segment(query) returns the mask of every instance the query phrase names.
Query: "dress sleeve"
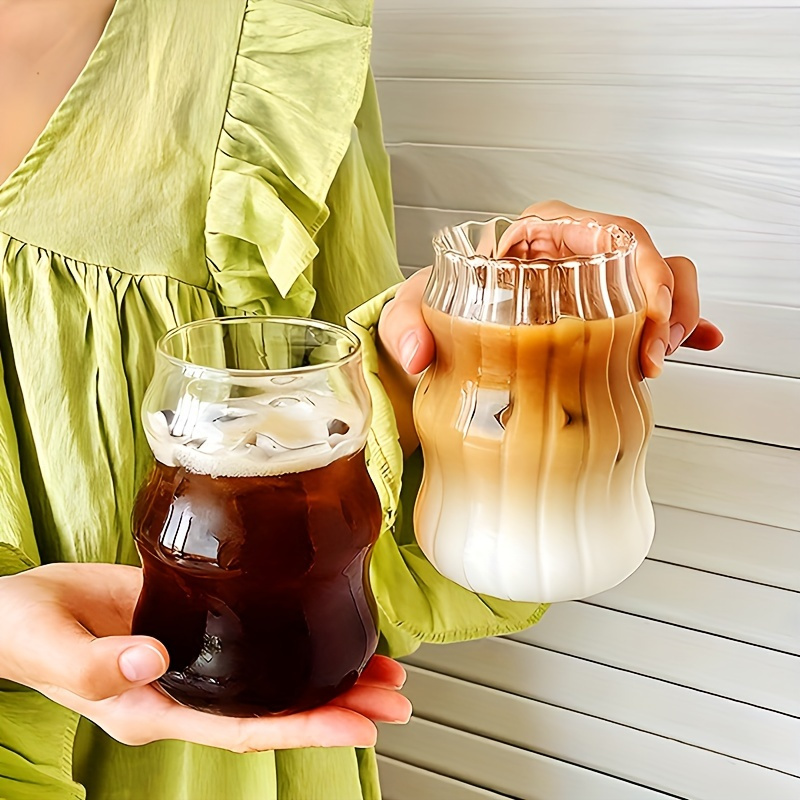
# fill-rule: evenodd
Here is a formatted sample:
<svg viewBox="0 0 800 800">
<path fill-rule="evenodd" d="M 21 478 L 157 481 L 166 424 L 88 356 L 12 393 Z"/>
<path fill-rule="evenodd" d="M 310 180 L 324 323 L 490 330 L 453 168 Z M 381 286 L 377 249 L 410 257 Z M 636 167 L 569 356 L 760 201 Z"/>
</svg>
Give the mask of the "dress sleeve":
<svg viewBox="0 0 800 800">
<path fill-rule="evenodd" d="M 381 499 L 384 511 L 383 528 L 374 552 L 370 576 L 380 615 L 382 652 L 397 657 L 410 653 L 423 642 L 445 643 L 505 634 L 526 628 L 538 622 L 548 605 L 511 602 L 476 594 L 440 575 L 417 546 L 413 532 L 412 514 L 422 470 L 422 457 L 419 449 L 404 463 L 391 402 L 378 376 L 378 355 L 376 347 L 377 324 L 382 308 L 394 295 L 394 287 L 362 305 L 347 316 L 347 325 L 362 342 L 365 375 L 373 404 L 373 420 L 367 444 L 368 467 Z"/>
</svg>

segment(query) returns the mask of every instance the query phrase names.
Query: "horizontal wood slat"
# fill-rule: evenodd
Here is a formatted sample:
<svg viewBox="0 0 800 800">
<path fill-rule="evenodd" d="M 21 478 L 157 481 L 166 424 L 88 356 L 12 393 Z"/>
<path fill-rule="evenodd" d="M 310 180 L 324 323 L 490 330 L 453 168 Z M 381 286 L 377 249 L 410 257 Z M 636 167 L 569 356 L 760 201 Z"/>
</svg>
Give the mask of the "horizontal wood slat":
<svg viewBox="0 0 800 800">
<path fill-rule="evenodd" d="M 668 363 L 659 380 L 650 381 L 656 421 L 659 426 L 800 449 L 800 379 L 733 371 L 679 363 Z"/>
<path fill-rule="evenodd" d="M 677 507 L 796 530 L 800 529 L 800 451 L 677 431 L 658 429 L 653 437 L 648 455 L 647 466 L 648 485 L 654 502 Z"/>
<path fill-rule="evenodd" d="M 414 719 L 405 727 L 380 725 L 379 751 L 389 757 L 425 768 L 523 800 L 638 800 L 661 800 L 672 796 L 518 748 L 419 719 Z M 416 800 L 412 797 L 402 800 Z"/>
<path fill-rule="evenodd" d="M 637 571 L 621 584 L 586 601 L 595 604 L 704 631 L 800 656 L 800 594 L 683 567 L 647 560 Z"/>
<path fill-rule="evenodd" d="M 507 800 L 508 795 L 502 795 L 477 787 L 383 756 L 379 755 L 378 760 L 382 794 L 382 800 Z"/>
<path fill-rule="evenodd" d="M 669 4 L 635 3 L 635 9 L 621 8 L 619 3 L 596 3 L 592 14 L 586 14 L 587 3 L 544 4 L 536 2 L 500 5 L 438 2 L 421 7 L 411 4 L 391 9 L 381 8 L 376 17 L 376 73 L 381 77 L 429 77 L 507 79 L 558 78 L 562 76 L 624 80 L 630 76 L 646 75 L 649 81 L 664 76 L 673 82 L 703 78 L 728 78 L 781 83 L 800 78 L 800 66 L 796 58 L 796 38 L 800 33 L 800 15 L 797 8 L 774 9 L 768 14 L 753 8 L 736 8 L 733 2 L 722 8 L 665 8 Z M 770 48 L 763 47 L 768 37 Z"/>
<path fill-rule="evenodd" d="M 770 0 L 762 6 L 755 0 L 559 0 L 558 9 L 592 10 L 623 9 L 637 12 L 662 9 L 681 10 L 714 9 L 729 9 L 740 8 L 771 11 L 775 9 L 798 8 L 798 0 Z M 384 0 L 376 8 L 376 20 L 399 11 L 404 13 L 428 11 L 432 8 L 441 11 L 449 10 L 458 14 L 470 13 L 483 14 L 490 7 L 488 0 L 436 0 L 435 4 L 428 0 Z M 502 0 L 498 7 L 508 11 L 533 10 L 548 12 L 553 10 L 554 6 L 552 0 Z"/>
<path fill-rule="evenodd" d="M 721 797 L 741 796 L 794 798 L 800 790 L 800 777 L 775 774 L 761 766 L 632 728 L 410 666 L 406 691 L 419 717 L 585 767 L 693 800 L 717 800 Z M 730 724 L 736 724 L 736 709 L 731 707 Z M 792 765 L 794 773 L 800 764 L 795 760 Z M 794 749 L 800 751 L 800 741 Z"/>
<path fill-rule="evenodd" d="M 656 505 L 656 536 L 649 555 L 652 559 L 800 592 L 800 532 L 665 506 Z"/>
<path fill-rule="evenodd" d="M 386 141 L 452 145 L 562 149 L 585 149 L 588 141 L 603 142 L 617 152 L 701 154 L 710 152 L 746 154 L 752 152 L 755 141 L 759 150 L 790 157 L 796 154 L 796 127 L 800 121 L 800 109 L 796 102 L 796 88 L 791 85 L 762 85 L 732 80 L 726 83 L 698 79 L 691 82 L 656 81 L 647 76 L 627 75 L 612 83 L 583 84 L 572 81 L 505 81 L 387 78 L 378 79 Z"/>
<path fill-rule="evenodd" d="M 553 604 L 538 624 L 511 637 L 517 641 L 595 662 L 765 708 L 800 717 L 800 660 L 795 656 L 654 620 L 584 603 Z"/>
<path fill-rule="evenodd" d="M 675 158 L 674 154 L 614 152 L 605 144 L 590 139 L 582 150 L 439 146 L 411 144 L 389 145 L 395 200 L 399 206 L 441 209 L 489 210 L 517 215 L 534 201 L 557 197 L 576 206 L 634 217 L 647 226 L 700 229 L 712 242 L 744 227 L 778 237 L 796 232 L 796 212 L 800 197 L 800 159 L 762 153 L 728 155 L 714 152 L 692 157 Z M 707 265 L 700 263 L 701 275 Z"/>
<path fill-rule="evenodd" d="M 527 698 L 736 758 L 794 774 L 800 769 L 800 719 L 582 659 L 504 639 L 494 639 L 437 647 L 424 647 L 407 660 L 412 665 Z M 476 731 L 483 725 L 480 714 L 475 714 L 473 725 Z"/>
</svg>

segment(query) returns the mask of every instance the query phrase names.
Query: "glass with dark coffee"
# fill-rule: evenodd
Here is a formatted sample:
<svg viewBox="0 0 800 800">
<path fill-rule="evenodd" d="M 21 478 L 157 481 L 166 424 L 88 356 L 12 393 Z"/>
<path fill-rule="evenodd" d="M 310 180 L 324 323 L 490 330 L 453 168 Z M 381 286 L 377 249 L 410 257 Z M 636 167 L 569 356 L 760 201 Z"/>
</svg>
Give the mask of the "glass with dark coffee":
<svg viewBox="0 0 800 800">
<path fill-rule="evenodd" d="M 340 327 L 310 320 L 248 317 L 202 321 L 176 329 L 160 341 L 156 373 L 144 402 L 144 424 L 157 463 L 139 494 L 134 514 L 134 532 L 144 568 L 144 584 L 134 617 L 134 633 L 158 637 L 170 654 L 169 670 L 159 681 L 161 688 L 181 703 L 206 711 L 235 716 L 288 713 L 322 705 L 353 685 L 377 646 L 377 614 L 368 579 L 370 553 L 380 530 L 382 509 L 366 468 L 364 450 L 370 419 L 370 399 L 362 374 L 358 339 Z"/>
</svg>

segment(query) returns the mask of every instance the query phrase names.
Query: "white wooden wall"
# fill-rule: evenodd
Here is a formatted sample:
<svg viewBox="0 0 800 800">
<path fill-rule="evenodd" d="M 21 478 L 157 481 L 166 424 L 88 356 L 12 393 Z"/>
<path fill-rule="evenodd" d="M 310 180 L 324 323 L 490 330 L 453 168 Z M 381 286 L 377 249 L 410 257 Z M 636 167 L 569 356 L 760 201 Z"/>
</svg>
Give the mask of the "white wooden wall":
<svg viewBox="0 0 800 800">
<path fill-rule="evenodd" d="M 410 659 L 408 690 L 416 715 L 409 727 L 383 727 L 379 745 L 385 800 L 638 800 L 675 797 L 690 800 L 797 800 L 800 796 L 800 0 L 376 0 L 374 63 L 393 168 L 400 260 L 410 270 L 431 261 L 430 236 L 440 225 L 494 212 L 517 213 L 531 202 L 556 197 L 591 208 L 634 216 L 649 226 L 664 254 L 688 254 L 699 264 L 705 313 L 725 328 L 727 343 L 714 354 L 681 353 L 653 388 L 659 426 L 649 458 L 649 486 L 657 507 L 658 533 L 649 561 L 622 586 L 584 602 L 554 606 L 537 627 L 511 638 L 423 649 Z"/>
</svg>

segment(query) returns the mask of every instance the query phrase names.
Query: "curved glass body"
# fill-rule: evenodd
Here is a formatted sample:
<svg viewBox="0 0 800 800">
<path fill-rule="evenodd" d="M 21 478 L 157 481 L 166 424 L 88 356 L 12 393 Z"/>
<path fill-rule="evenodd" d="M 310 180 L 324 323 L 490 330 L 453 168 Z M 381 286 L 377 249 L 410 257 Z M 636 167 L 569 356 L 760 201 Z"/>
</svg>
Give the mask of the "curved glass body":
<svg viewBox="0 0 800 800">
<path fill-rule="evenodd" d="M 138 497 L 134 513 L 134 533 L 144 569 L 144 585 L 134 616 L 134 633 L 154 636 L 164 643 L 170 655 L 169 669 L 158 684 L 180 703 L 207 711 L 238 716 L 286 713 L 321 705 L 352 686 L 377 647 L 377 613 L 367 578 L 370 554 L 380 529 L 382 509 L 366 468 L 364 452 L 371 411 L 357 339 L 343 328 L 309 320 L 248 317 L 202 321 L 176 329 L 160 342 L 155 375 L 144 400 L 143 419 L 156 464 Z"/>
<path fill-rule="evenodd" d="M 646 304 L 635 270 L 635 238 L 618 228 L 570 219 L 548 221 L 531 217 L 513 221 L 503 218 L 446 229 L 435 238 L 435 264 L 425 293 L 423 313 L 436 341 L 436 358 L 419 385 L 415 398 L 415 419 L 425 458 L 425 473 L 415 509 L 415 531 L 421 548 L 439 571 L 459 584 L 483 594 L 520 601 L 553 602 L 589 596 L 618 584 L 641 564 L 652 542 L 655 521 L 644 478 L 645 453 L 652 428 L 651 405 L 637 360 Z"/>
</svg>

